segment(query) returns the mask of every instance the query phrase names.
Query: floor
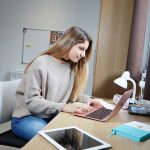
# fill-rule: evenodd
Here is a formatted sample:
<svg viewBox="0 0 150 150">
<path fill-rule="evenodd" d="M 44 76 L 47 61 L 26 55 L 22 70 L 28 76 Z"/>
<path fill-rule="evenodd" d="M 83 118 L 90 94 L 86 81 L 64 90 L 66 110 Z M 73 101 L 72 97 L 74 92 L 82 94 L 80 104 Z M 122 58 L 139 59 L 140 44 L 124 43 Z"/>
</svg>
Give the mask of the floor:
<svg viewBox="0 0 150 150">
<path fill-rule="evenodd" d="M 10 129 L 10 122 L 2 124 L 0 126 L 0 133 L 1 133 L 9 129 Z M 19 148 L 15 148 L 7 146 L 0 145 L 0 150 L 19 150 Z"/>
</svg>

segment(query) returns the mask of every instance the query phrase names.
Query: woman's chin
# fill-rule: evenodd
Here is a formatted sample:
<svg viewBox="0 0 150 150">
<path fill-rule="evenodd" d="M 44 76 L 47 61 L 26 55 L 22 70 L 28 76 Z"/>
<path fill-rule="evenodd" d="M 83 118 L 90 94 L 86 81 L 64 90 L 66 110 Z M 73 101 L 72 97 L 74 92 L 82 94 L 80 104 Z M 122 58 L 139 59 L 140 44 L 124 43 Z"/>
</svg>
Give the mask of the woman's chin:
<svg viewBox="0 0 150 150">
<path fill-rule="evenodd" d="M 80 60 L 78 59 L 75 59 L 71 60 L 72 62 L 76 63 Z"/>
</svg>

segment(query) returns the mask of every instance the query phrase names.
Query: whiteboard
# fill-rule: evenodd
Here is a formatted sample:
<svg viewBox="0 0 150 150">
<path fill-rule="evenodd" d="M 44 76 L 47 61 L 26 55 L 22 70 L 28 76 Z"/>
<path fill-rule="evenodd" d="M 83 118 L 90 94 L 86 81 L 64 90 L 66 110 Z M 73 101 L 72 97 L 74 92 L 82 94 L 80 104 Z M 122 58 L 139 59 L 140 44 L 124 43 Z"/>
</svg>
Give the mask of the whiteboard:
<svg viewBox="0 0 150 150">
<path fill-rule="evenodd" d="M 50 30 L 35 29 L 31 29 L 25 28 L 23 30 L 23 40 L 22 57 L 22 63 L 24 64 L 28 63 L 34 58 L 37 56 L 43 51 L 49 48 L 50 46 Z"/>
</svg>

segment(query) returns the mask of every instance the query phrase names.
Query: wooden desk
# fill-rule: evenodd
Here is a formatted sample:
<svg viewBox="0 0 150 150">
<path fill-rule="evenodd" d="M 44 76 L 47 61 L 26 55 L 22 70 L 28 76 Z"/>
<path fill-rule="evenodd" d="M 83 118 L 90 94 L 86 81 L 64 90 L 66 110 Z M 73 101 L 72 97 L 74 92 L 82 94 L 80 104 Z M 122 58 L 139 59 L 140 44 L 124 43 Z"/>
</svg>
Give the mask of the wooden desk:
<svg viewBox="0 0 150 150">
<path fill-rule="evenodd" d="M 76 126 L 82 129 L 99 138 L 112 145 L 112 149 L 117 150 L 148 150 L 150 146 L 150 139 L 149 139 L 144 142 L 140 142 L 140 143 L 132 141 L 128 139 L 120 137 L 115 135 L 110 138 L 107 138 L 107 134 L 108 136 L 111 132 L 111 130 L 112 128 L 130 121 L 139 121 L 144 122 L 148 124 L 150 124 L 150 117 L 138 116 L 133 115 L 129 115 L 127 111 L 121 111 L 121 112 L 109 121 L 107 122 L 100 122 L 88 119 L 77 117 L 67 113 L 62 112 L 49 123 L 44 129 L 48 129 L 61 127 L 72 126 Z M 49 142 L 39 135 L 37 135 L 23 147 L 22 150 L 47 150 L 55 150 L 56 148 L 49 143 Z"/>
</svg>

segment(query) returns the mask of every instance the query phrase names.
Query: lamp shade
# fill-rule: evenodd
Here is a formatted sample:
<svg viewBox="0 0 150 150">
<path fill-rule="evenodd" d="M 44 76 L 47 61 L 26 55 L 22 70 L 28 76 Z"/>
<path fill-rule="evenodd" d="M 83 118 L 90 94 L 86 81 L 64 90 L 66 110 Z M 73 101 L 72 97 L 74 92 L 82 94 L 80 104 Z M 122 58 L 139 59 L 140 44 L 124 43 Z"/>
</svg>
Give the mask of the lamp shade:
<svg viewBox="0 0 150 150">
<path fill-rule="evenodd" d="M 127 80 L 125 80 L 125 79 L 121 77 L 116 79 L 115 78 L 114 83 L 115 83 L 120 86 L 126 89 L 127 89 Z"/>
<path fill-rule="evenodd" d="M 127 89 L 127 85 L 128 85 L 127 81 L 131 81 L 133 85 L 133 91 L 132 100 L 136 101 L 135 100 L 136 90 L 136 84 L 134 80 L 130 77 L 130 75 L 129 71 L 125 71 L 122 75 L 122 76 L 114 80 L 114 84 L 115 83 L 120 86 L 126 89 Z"/>
</svg>

